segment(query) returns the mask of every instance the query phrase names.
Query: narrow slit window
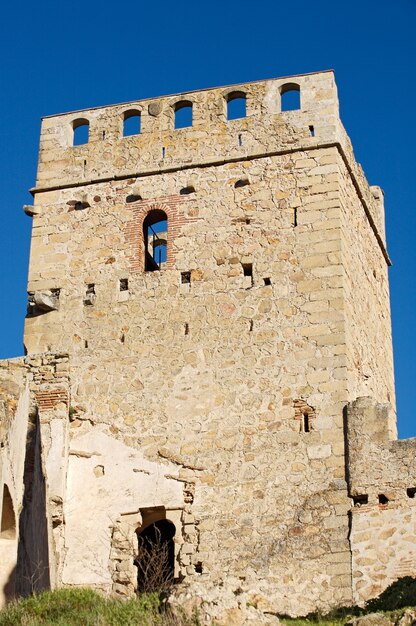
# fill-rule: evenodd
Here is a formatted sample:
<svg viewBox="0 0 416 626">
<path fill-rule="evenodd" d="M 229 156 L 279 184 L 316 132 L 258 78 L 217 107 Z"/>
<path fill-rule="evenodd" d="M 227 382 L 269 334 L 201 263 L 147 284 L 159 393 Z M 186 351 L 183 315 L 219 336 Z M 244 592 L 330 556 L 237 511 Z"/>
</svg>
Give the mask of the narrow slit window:
<svg viewBox="0 0 416 626">
<path fill-rule="evenodd" d="M 78 146 L 83 145 L 88 143 L 89 139 L 89 124 L 88 120 L 84 119 L 73 120 L 75 121 L 72 123 L 73 133 L 73 146 Z M 84 162 L 85 167 L 86 162 Z"/>
<path fill-rule="evenodd" d="M 145 252 L 145 271 L 159 271 L 166 265 L 167 259 L 167 248 L 168 222 L 166 212 L 159 210 L 152 210 L 147 215 L 143 223 L 143 236 Z"/>
<path fill-rule="evenodd" d="M 300 88 L 298 84 L 292 83 L 287 83 L 281 87 L 280 91 L 281 97 L 281 112 L 296 110 L 301 109 L 301 103 Z"/>
<path fill-rule="evenodd" d="M 184 328 L 184 333 L 185 335 L 189 335 L 189 323 L 185 323 Z"/>
<path fill-rule="evenodd" d="M 252 264 L 250 263 L 242 263 L 243 271 L 244 276 L 252 277 L 253 275 L 253 271 Z"/>
<path fill-rule="evenodd" d="M 309 414 L 306 412 L 305 411 L 302 415 L 301 428 L 303 433 L 309 433 L 311 429 L 310 422 Z"/>
<path fill-rule="evenodd" d="M 293 226 L 296 227 L 297 227 L 298 223 L 298 211 L 296 207 L 294 209 L 293 222 Z"/>
<path fill-rule="evenodd" d="M 246 117 L 246 94 L 242 92 L 233 92 L 227 96 L 227 120 L 241 119 Z"/>
<path fill-rule="evenodd" d="M 242 263 L 242 265 L 243 273 L 244 277 L 250 277 L 251 279 L 251 286 L 255 285 L 254 284 L 253 267 L 254 266 L 250 263 Z"/>
<path fill-rule="evenodd" d="M 141 131 L 141 116 L 139 111 L 134 110 L 124 112 L 123 119 L 123 137 L 138 135 Z"/>
<path fill-rule="evenodd" d="M 119 290 L 122 291 L 128 291 L 129 288 L 128 283 L 128 279 L 126 278 L 122 279 L 120 279 L 119 284 Z"/>
<path fill-rule="evenodd" d="M 309 125 L 309 132 L 311 137 L 314 137 L 315 135 L 315 130 L 313 125 Z"/>
<path fill-rule="evenodd" d="M 193 122 L 193 116 L 192 103 L 188 101 L 181 101 L 176 104 L 174 109 L 175 113 L 175 118 L 174 125 L 175 129 L 179 129 L 184 128 L 191 127 Z"/>
<path fill-rule="evenodd" d="M 95 303 L 96 295 L 95 288 L 95 284 L 86 284 L 85 290 L 84 301 L 84 306 L 91 306 Z"/>
</svg>

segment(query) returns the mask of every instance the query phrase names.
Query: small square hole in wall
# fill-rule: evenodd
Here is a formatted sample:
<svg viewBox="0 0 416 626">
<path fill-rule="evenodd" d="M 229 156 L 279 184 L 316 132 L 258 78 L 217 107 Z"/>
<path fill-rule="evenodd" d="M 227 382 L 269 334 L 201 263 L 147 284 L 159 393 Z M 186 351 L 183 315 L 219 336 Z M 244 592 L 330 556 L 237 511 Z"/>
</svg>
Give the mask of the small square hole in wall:
<svg viewBox="0 0 416 626">
<path fill-rule="evenodd" d="M 271 284 L 271 279 L 270 277 L 266 277 L 262 280 L 264 280 L 264 285 L 266 286 L 270 286 Z"/>
<path fill-rule="evenodd" d="M 368 504 L 368 494 L 362 494 L 360 495 L 354 496 L 352 497 L 354 506 L 358 506 L 356 507 L 362 506 Z"/>
<path fill-rule="evenodd" d="M 189 271 L 185 272 L 181 272 L 181 283 L 184 284 L 190 284 L 191 282 L 191 272 Z"/>
<path fill-rule="evenodd" d="M 201 574 L 203 573 L 203 569 L 201 561 L 194 564 L 195 573 Z"/>
<path fill-rule="evenodd" d="M 408 488 L 406 491 L 408 497 L 414 499 L 416 495 L 416 488 Z"/>
<path fill-rule="evenodd" d="M 379 494 L 378 497 L 379 504 L 384 505 L 388 504 L 389 500 L 387 496 L 383 494 Z"/>
<path fill-rule="evenodd" d="M 124 279 L 120 279 L 119 284 L 119 290 L 122 291 L 128 291 L 128 279 L 126 278 Z"/>
</svg>

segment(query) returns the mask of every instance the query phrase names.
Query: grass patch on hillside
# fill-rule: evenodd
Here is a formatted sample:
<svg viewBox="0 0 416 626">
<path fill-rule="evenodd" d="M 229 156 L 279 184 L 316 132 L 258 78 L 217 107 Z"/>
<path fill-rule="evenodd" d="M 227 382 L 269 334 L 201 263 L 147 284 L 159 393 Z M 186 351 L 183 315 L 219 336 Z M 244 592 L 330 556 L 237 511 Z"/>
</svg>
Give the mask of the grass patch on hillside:
<svg viewBox="0 0 416 626">
<path fill-rule="evenodd" d="M 106 598 L 91 589 L 83 588 L 71 589 L 67 588 L 53 591 L 47 591 L 13 602 L 0 612 L 0 626 L 198 626 L 198 618 L 188 619 L 164 609 L 158 594 L 142 594 L 136 598 L 124 601 Z"/>
</svg>

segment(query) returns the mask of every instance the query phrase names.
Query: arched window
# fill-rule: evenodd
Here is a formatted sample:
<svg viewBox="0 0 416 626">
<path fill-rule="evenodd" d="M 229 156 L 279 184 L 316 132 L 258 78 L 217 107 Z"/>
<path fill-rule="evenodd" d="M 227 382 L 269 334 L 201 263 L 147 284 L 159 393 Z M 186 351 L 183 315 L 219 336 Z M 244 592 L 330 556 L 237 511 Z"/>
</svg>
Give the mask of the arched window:
<svg viewBox="0 0 416 626">
<path fill-rule="evenodd" d="M 0 533 L 0 537 L 8 539 L 14 539 L 16 536 L 16 525 L 15 516 L 12 499 L 7 485 L 5 484 L 3 489 L 2 508 L 1 518 Z"/>
<path fill-rule="evenodd" d="M 230 93 L 226 96 L 227 106 L 227 120 L 239 119 L 246 117 L 246 94 L 243 92 L 238 91 Z"/>
<path fill-rule="evenodd" d="M 167 244 L 168 222 L 166 213 L 161 210 L 152 210 L 147 215 L 143 223 L 143 236 L 145 252 L 145 271 L 160 271 L 166 263 L 167 259 Z"/>
<path fill-rule="evenodd" d="M 87 144 L 89 139 L 89 120 L 81 118 L 80 119 L 74 120 L 72 124 L 73 132 L 73 146 L 77 146 Z"/>
<path fill-rule="evenodd" d="M 123 118 L 123 137 L 131 136 L 140 134 L 141 130 L 141 116 L 139 111 L 135 110 L 124 111 Z"/>
<path fill-rule="evenodd" d="M 300 91 L 300 86 L 295 83 L 287 83 L 280 88 L 281 100 L 281 111 L 299 110 L 301 108 Z"/>
<path fill-rule="evenodd" d="M 174 581 L 174 562 L 175 558 L 174 543 L 174 538 L 176 530 L 175 525 L 168 520 L 163 519 L 151 523 L 142 530 L 140 529 L 137 534 L 138 544 L 137 556 L 135 560 L 135 564 L 137 568 L 137 592 L 149 592 L 166 591 Z"/>
<path fill-rule="evenodd" d="M 191 127 L 193 122 L 192 115 L 193 114 L 192 107 L 192 103 L 189 101 L 180 101 L 174 105 L 175 116 L 174 126 L 176 130 L 177 129 Z"/>
</svg>

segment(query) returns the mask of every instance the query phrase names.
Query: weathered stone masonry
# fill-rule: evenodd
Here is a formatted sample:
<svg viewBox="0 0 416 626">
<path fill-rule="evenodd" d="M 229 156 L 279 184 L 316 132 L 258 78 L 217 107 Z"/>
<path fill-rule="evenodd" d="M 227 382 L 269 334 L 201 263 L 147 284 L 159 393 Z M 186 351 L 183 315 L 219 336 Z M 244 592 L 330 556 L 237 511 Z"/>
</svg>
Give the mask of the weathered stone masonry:
<svg viewBox="0 0 416 626">
<path fill-rule="evenodd" d="M 24 209 L 33 219 L 25 342 L 28 357 L 1 364 L 2 398 L 0 469 L 1 507 L 16 518 L 14 535 L 9 523 L 0 544 L 4 558 L 0 574 L 5 596 L 46 586 L 89 585 L 122 595 L 134 595 L 138 583 L 136 562 L 138 534 L 153 524 L 174 524 L 174 570 L 178 595 L 205 598 L 208 612 L 223 624 L 242 623 L 248 610 L 266 621 L 274 612 L 296 614 L 369 599 L 402 574 L 416 573 L 414 441 L 396 442 L 394 389 L 383 199 L 380 188 L 369 187 L 340 120 L 333 72 L 323 72 L 141 101 L 54 116 L 43 119 L 34 205 Z M 146 226 L 165 217 L 166 259 L 159 267 L 153 258 Z M 246 116 L 227 120 L 227 102 L 237 96 L 246 100 Z M 175 110 L 192 105 L 192 126 L 175 129 Z M 300 108 L 286 111 L 280 106 L 288 89 L 300 91 Z M 140 134 L 123 137 L 123 119 L 140 114 Z M 88 125 L 88 143 L 73 146 L 73 135 L 81 124 Z"/>
</svg>

